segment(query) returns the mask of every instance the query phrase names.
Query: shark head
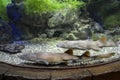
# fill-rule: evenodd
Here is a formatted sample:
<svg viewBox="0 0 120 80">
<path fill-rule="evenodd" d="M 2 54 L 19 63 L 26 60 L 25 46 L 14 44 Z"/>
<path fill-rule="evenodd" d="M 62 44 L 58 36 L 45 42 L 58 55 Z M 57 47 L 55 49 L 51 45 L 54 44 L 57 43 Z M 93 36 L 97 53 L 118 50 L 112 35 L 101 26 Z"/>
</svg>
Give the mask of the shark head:
<svg viewBox="0 0 120 80">
<path fill-rule="evenodd" d="M 60 42 L 55 46 L 62 48 L 67 48 L 68 47 L 67 42 L 68 41 L 62 41 L 64 42 Z"/>
<path fill-rule="evenodd" d="M 21 59 L 24 60 L 28 60 L 32 61 L 32 60 L 36 59 L 36 55 L 34 54 L 30 54 L 28 53 L 23 55 L 17 56 Z"/>
<path fill-rule="evenodd" d="M 105 37 L 104 36 L 99 40 L 98 41 L 98 46 L 101 47 L 117 47 L 118 45 L 118 43 L 111 40 L 109 40 Z"/>
<path fill-rule="evenodd" d="M 104 42 L 98 41 L 97 43 L 99 47 L 117 47 L 118 45 L 119 44 L 113 41 L 108 41 Z"/>
</svg>

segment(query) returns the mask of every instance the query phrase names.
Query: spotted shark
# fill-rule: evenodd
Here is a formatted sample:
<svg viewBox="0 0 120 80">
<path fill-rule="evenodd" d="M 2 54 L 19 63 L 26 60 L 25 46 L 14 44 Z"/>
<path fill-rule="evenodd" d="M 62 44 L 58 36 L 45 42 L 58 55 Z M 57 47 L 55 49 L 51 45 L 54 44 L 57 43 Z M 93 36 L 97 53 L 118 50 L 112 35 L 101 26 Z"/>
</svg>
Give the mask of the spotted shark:
<svg viewBox="0 0 120 80">
<path fill-rule="evenodd" d="M 94 41 L 92 40 L 81 40 L 69 41 L 71 40 L 67 41 L 62 41 L 56 44 L 58 45 L 55 46 L 62 48 L 70 49 L 74 49 L 87 50 L 92 49 L 96 51 L 98 51 L 103 47 L 114 47 L 118 46 L 115 42 L 111 41 L 106 41 L 108 40 L 104 37 L 99 40 Z"/>
</svg>

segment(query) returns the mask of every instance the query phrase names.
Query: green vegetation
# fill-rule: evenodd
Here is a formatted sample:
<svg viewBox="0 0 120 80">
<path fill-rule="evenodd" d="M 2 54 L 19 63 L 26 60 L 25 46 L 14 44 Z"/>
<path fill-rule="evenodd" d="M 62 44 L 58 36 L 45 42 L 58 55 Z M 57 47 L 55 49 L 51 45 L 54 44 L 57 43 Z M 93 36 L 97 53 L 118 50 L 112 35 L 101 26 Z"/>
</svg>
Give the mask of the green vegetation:
<svg viewBox="0 0 120 80">
<path fill-rule="evenodd" d="M 76 8 L 85 6 L 85 3 L 83 1 L 79 0 L 80 1 L 76 0 L 25 0 L 25 9 L 28 14 L 38 13 L 39 15 L 40 13 L 53 12 L 61 9 L 68 8 Z"/>
<path fill-rule="evenodd" d="M 32 14 L 36 13 L 34 14 L 38 13 L 39 14 L 44 13 L 57 11 L 61 9 L 68 8 L 76 8 L 85 6 L 85 3 L 83 1 L 79 0 L 24 0 L 25 6 L 25 10 L 27 14 Z M 7 4 L 11 2 L 11 0 L 0 0 L 0 16 L 5 20 L 7 20 L 6 8 Z"/>
<path fill-rule="evenodd" d="M 108 27 L 113 28 L 117 26 L 118 25 L 120 25 L 120 12 L 118 12 L 112 15 L 110 15 L 106 17 L 104 23 L 105 21 L 105 26 Z"/>
<path fill-rule="evenodd" d="M 98 33 L 100 34 L 94 33 L 92 35 L 92 39 L 95 41 L 101 39 L 103 37 L 107 37 L 105 35 L 101 33 L 102 34 Z"/>
<path fill-rule="evenodd" d="M 2 19 L 6 20 L 7 19 L 6 8 L 7 4 L 11 1 L 9 0 L 0 0 L 0 15 L 2 18 Z"/>
<path fill-rule="evenodd" d="M 120 25 L 120 0 L 91 0 L 88 5 L 88 9 L 93 11 L 94 12 L 95 12 L 101 15 L 103 19 L 105 24 L 105 28 L 113 28 L 117 25 Z"/>
</svg>

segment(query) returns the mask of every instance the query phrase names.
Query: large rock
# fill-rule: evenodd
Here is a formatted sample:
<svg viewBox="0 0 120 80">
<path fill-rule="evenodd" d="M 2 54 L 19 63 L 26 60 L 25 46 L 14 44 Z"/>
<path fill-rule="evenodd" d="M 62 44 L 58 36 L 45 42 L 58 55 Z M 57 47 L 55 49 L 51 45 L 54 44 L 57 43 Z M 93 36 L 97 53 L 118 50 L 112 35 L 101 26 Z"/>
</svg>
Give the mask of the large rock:
<svg viewBox="0 0 120 80">
<path fill-rule="evenodd" d="M 80 14 L 81 12 L 77 9 L 67 8 L 62 10 L 61 10 L 57 12 L 50 18 L 49 18 L 48 22 L 48 26 L 51 28 L 59 25 L 66 24 L 71 24 L 75 22 L 77 20 L 78 20 Z"/>
<path fill-rule="evenodd" d="M 24 45 L 12 43 L 13 44 L 6 44 L 0 45 L 0 51 L 11 53 L 13 53 L 11 54 L 22 52 L 20 51 L 26 47 Z"/>
<path fill-rule="evenodd" d="M 104 30 L 102 26 L 98 23 L 97 22 L 93 22 L 93 25 L 91 27 L 93 31 L 97 33 L 101 33 L 105 31 Z"/>
<path fill-rule="evenodd" d="M 35 37 L 39 37 L 43 38 L 43 37 L 43 33 L 45 35 L 44 37 L 49 38 L 57 37 L 66 39 L 70 39 L 74 40 L 79 39 L 87 39 L 88 33 L 86 29 L 87 29 L 89 25 L 90 26 L 92 25 L 92 21 L 91 18 L 88 17 L 88 13 L 86 12 L 82 12 L 80 9 L 67 8 L 54 12 L 44 13 L 40 15 L 39 14 L 35 14 L 25 15 L 24 16 L 22 19 L 23 24 L 27 27 L 22 27 L 23 30 L 25 30 L 29 31 L 26 33 L 30 34 L 30 33 Z M 25 32 L 27 31 L 23 31 Z"/>
<path fill-rule="evenodd" d="M 7 24 L 8 23 L 0 19 L 0 44 L 9 43 L 11 40 L 12 42 L 12 31 L 11 27 Z"/>
</svg>

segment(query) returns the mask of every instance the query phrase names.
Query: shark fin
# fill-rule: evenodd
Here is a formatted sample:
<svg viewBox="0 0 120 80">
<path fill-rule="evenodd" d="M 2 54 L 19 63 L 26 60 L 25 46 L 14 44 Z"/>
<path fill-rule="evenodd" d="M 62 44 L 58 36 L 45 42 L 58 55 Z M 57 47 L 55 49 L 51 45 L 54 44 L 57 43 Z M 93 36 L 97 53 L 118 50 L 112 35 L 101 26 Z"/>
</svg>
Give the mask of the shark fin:
<svg viewBox="0 0 120 80">
<path fill-rule="evenodd" d="M 68 49 L 68 50 L 63 53 L 66 53 L 72 55 L 73 55 L 73 49 Z"/>
<path fill-rule="evenodd" d="M 83 57 L 90 57 L 90 53 L 91 52 L 87 51 L 85 52 L 80 56 Z"/>
<path fill-rule="evenodd" d="M 100 39 L 101 42 L 105 43 L 107 40 L 108 39 L 104 36 L 103 35 Z"/>
</svg>

